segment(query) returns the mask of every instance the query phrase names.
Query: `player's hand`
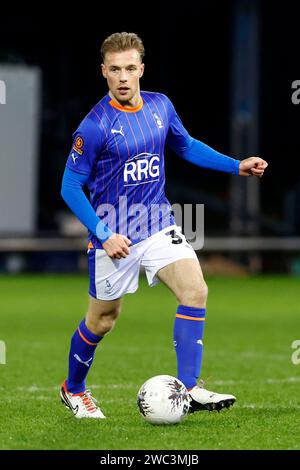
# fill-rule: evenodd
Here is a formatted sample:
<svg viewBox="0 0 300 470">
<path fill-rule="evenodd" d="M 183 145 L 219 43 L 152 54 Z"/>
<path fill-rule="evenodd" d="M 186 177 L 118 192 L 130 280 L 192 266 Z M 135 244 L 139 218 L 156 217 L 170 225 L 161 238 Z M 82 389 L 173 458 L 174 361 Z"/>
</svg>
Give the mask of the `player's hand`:
<svg viewBox="0 0 300 470">
<path fill-rule="evenodd" d="M 129 247 L 132 243 L 126 236 L 119 234 L 115 233 L 105 241 L 102 245 L 108 256 L 114 259 L 118 259 L 125 258 L 130 254 L 130 250 Z"/>
<path fill-rule="evenodd" d="M 242 160 L 239 165 L 239 175 L 242 176 L 256 176 L 261 178 L 263 176 L 264 172 L 268 165 L 268 163 L 264 160 L 258 157 L 249 157 L 249 158 Z"/>
</svg>

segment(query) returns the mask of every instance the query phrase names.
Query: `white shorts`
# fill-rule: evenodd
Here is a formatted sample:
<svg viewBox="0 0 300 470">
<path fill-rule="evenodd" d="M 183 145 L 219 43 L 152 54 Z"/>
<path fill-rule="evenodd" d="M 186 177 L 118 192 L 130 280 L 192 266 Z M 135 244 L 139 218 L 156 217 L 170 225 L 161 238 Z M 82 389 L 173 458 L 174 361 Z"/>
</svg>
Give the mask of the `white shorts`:
<svg viewBox="0 0 300 470">
<path fill-rule="evenodd" d="M 180 259 L 197 259 L 196 253 L 183 234 L 180 227 L 173 225 L 130 247 L 130 254 L 125 258 L 119 260 L 110 258 L 103 249 L 88 249 L 90 285 L 89 292 L 92 297 L 102 300 L 114 300 L 128 293 L 134 293 L 138 288 L 139 273 L 141 265 L 145 268 L 148 284 L 152 287 L 160 282 L 156 275 L 160 269 Z"/>
</svg>

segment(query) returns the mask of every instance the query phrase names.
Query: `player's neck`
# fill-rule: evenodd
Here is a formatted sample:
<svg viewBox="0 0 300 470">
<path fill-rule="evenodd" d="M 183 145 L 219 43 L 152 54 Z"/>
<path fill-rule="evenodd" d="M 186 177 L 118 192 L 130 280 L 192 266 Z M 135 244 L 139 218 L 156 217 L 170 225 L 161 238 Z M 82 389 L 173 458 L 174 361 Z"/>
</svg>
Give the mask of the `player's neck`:
<svg viewBox="0 0 300 470">
<path fill-rule="evenodd" d="M 130 100 L 126 101 L 119 101 L 109 90 L 109 95 L 112 100 L 113 101 L 117 104 L 122 107 L 129 108 L 135 108 L 139 106 L 141 102 L 141 96 L 139 92 Z"/>
</svg>

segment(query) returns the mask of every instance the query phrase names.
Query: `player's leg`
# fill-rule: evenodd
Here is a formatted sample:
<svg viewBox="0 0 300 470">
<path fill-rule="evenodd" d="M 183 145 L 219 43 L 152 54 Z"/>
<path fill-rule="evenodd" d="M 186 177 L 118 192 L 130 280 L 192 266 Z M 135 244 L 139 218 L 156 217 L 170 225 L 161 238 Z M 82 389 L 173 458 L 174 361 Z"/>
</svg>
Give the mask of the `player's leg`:
<svg viewBox="0 0 300 470">
<path fill-rule="evenodd" d="M 200 264 L 197 259 L 180 259 L 174 262 L 173 262 L 159 270 L 156 275 L 175 295 L 179 303 L 180 304 L 205 310 L 208 292 L 208 288 L 203 276 Z"/>
<path fill-rule="evenodd" d="M 228 407 L 234 403 L 235 399 L 233 395 L 215 393 L 204 389 L 201 385 L 197 385 L 197 381 L 200 376 L 202 361 L 203 337 L 206 309 L 206 304 L 208 289 L 203 277 L 201 268 L 197 259 L 180 259 L 166 266 L 158 271 L 156 275 L 175 295 L 179 303 L 176 315 L 174 327 L 174 342 L 177 358 L 178 378 L 185 384 L 189 391 L 192 399 L 191 406 L 191 411 L 196 411 L 202 409 L 212 410 L 215 409 L 219 410 L 225 407 Z"/>
<path fill-rule="evenodd" d="M 112 260 L 103 249 L 90 249 L 88 253 L 90 284 L 89 292 L 90 296 L 88 311 L 85 319 L 81 322 L 72 339 L 69 357 L 69 372 L 68 377 L 61 390 L 61 397 L 66 405 L 73 410 L 76 417 L 104 417 L 103 413 L 97 408 L 98 416 L 95 413 L 95 404 L 93 409 L 93 404 L 95 400 L 86 389 L 85 380 L 91 367 L 97 346 L 103 338 L 113 327 L 121 309 L 121 299 L 126 293 L 133 292 L 138 288 L 139 262 L 135 247 L 131 248 L 131 253 L 127 258 L 119 260 Z"/>
<path fill-rule="evenodd" d="M 71 341 L 71 346 L 69 356 L 69 371 L 68 378 L 66 382 L 67 389 L 72 393 L 80 393 L 86 390 L 86 385 L 85 381 L 88 373 L 91 368 L 93 361 L 95 352 L 98 345 L 103 338 L 113 327 L 121 309 L 121 299 L 109 301 L 96 299 L 90 296 L 88 311 L 85 319 L 83 319 L 74 334 Z"/>
<path fill-rule="evenodd" d="M 61 397 L 63 401 L 74 413 L 76 417 L 81 418 L 89 417 L 94 418 L 103 418 L 105 417 L 96 403 L 96 401 L 87 390 L 85 381 L 88 373 L 92 365 L 96 348 L 105 335 L 112 329 L 119 314 L 121 309 L 121 299 L 112 300 L 112 301 L 99 300 L 90 296 L 90 300 L 87 314 L 80 324 L 72 337 L 69 355 L 69 368 L 68 377 L 61 389 Z"/>
<path fill-rule="evenodd" d="M 174 326 L 174 342 L 177 358 L 177 368 L 178 378 L 190 389 L 195 386 L 200 375 L 202 361 L 203 337 L 208 289 L 203 277 L 201 268 L 197 259 L 180 259 L 159 270 L 156 275 L 171 291 L 176 297 L 179 305 L 177 309 Z"/>
<path fill-rule="evenodd" d="M 89 304 L 88 311 L 86 317 L 86 325 L 89 330 L 94 334 L 102 337 L 106 334 L 110 332 L 114 326 L 117 319 L 121 311 L 122 298 L 110 301 L 97 299 L 90 296 L 89 300 Z"/>
<path fill-rule="evenodd" d="M 203 387 L 196 385 L 200 375 L 202 360 L 202 341 L 206 312 L 207 288 L 198 259 L 195 252 L 182 233 L 180 227 L 172 226 L 163 230 L 149 239 L 148 244 L 142 258 L 142 263 L 145 267 L 147 277 L 149 285 L 153 286 L 160 281 L 164 282 L 175 295 L 179 303 L 174 324 L 174 342 L 176 350 L 177 360 L 178 376 L 190 390 L 190 394 L 193 398 L 191 410 L 202 409 L 219 409 L 231 405 L 235 400 L 234 395 L 225 395 L 207 391 Z"/>
<path fill-rule="evenodd" d="M 89 308 L 86 316 L 79 325 L 72 338 L 69 356 L 69 368 L 68 377 L 61 389 L 60 395 L 64 404 L 73 411 L 74 415 L 78 418 L 105 418 L 101 410 L 97 405 L 97 401 L 92 397 L 91 392 L 86 389 L 85 380 L 94 360 L 94 356 L 97 346 L 103 338 L 113 327 L 120 313 L 121 307 L 121 299 L 111 300 L 99 300 L 90 296 Z"/>
</svg>

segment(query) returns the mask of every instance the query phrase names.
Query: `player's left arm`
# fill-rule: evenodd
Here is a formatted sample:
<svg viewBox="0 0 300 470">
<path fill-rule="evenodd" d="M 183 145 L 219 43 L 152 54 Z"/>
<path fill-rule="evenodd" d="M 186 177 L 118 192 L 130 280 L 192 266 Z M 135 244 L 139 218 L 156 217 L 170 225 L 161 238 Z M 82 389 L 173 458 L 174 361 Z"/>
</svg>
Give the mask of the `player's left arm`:
<svg viewBox="0 0 300 470">
<path fill-rule="evenodd" d="M 250 157 L 243 160 L 239 160 L 223 154 L 217 151 L 206 144 L 190 136 L 184 126 L 181 120 L 177 114 L 171 102 L 168 100 L 170 116 L 170 122 L 167 137 L 167 143 L 178 156 L 198 166 L 241 176 L 254 176 L 261 177 L 268 165 L 266 161 L 258 157 Z"/>
<path fill-rule="evenodd" d="M 242 160 L 238 160 L 223 154 L 217 151 L 200 141 L 189 136 L 182 138 L 179 146 L 175 145 L 172 146 L 174 151 L 180 156 L 186 160 L 197 165 L 197 166 L 242 176 L 253 176 L 262 177 L 268 165 L 266 161 L 259 157 L 250 157 Z"/>
</svg>

